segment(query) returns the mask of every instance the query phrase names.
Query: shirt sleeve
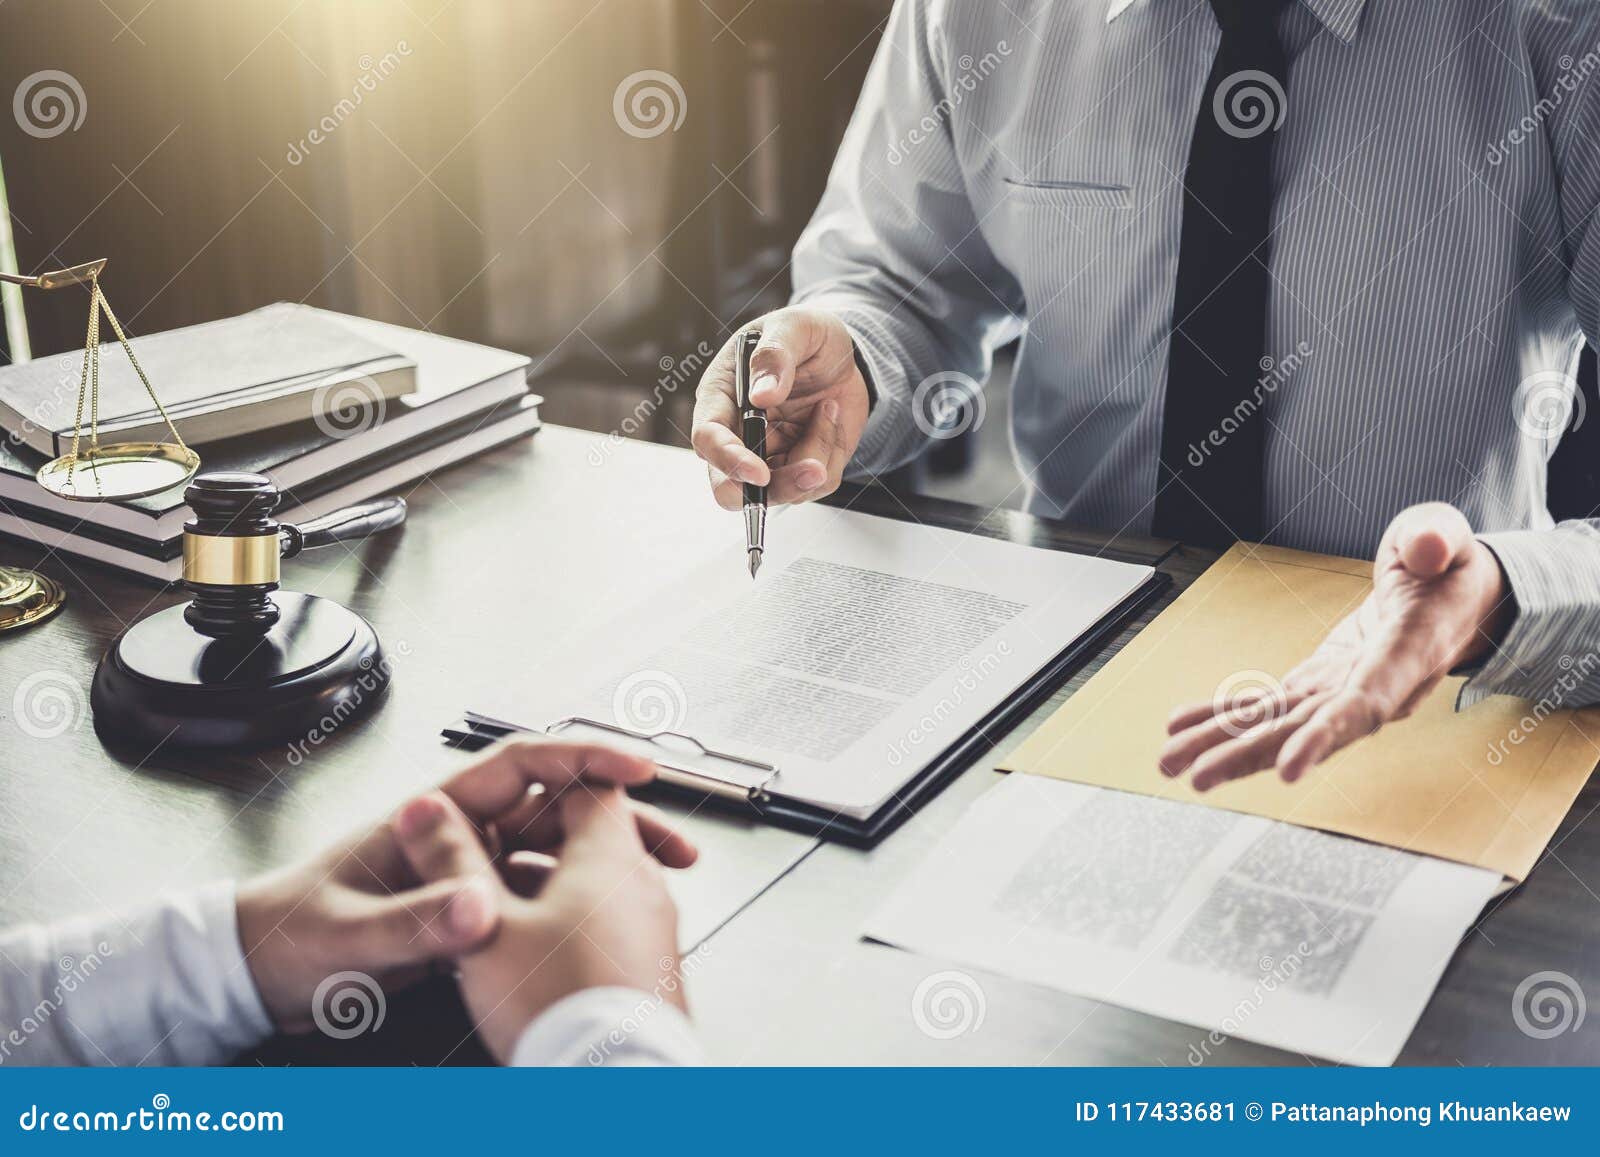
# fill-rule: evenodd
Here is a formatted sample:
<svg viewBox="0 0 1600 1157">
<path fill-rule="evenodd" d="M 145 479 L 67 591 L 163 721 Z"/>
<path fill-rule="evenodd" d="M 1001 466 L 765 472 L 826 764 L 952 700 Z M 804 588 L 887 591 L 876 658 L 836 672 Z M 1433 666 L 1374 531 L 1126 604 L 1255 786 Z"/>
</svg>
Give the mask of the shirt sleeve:
<svg viewBox="0 0 1600 1157">
<path fill-rule="evenodd" d="M 261 1041 L 273 1028 L 242 954 L 237 928 L 233 885 L 223 883 L 126 913 L 76 919 L 49 926 L 29 925 L 0 934 L 0 1062 L 23 1065 L 204 1065 L 221 1063 Z"/>
<path fill-rule="evenodd" d="M 1593 576 L 1600 575 L 1600 530 L 1594 522 L 1572 521 L 1549 530 L 1496 532 L 1478 536 L 1498 558 L 1517 608 L 1505 637 L 1463 688 L 1459 706 L 1468 706 L 1495 693 L 1511 694 L 1540 703 L 1548 710 L 1600 703 L 1600 594 Z"/>
<path fill-rule="evenodd" d="M 1020 285 L 989 249 L 969 198 L 951 130 L 966 91 L 946 85 L 938 0 L 897 0 L 818 208 L 794 250 L 795 303 L 830 311 L 847 325 L 878 395 L 850 472 L 853 477 L 890 470 L 914 458 L 937 433 L 954 394 L 978 390 L 990 371 L 994 349 L 1020 334 L 1024 304 Z"/>
<path fill-rule="evenodd" d="M 588 988 L 563 998 L 534 1020 L 524 1031 L 515 1048 L 511 1063 L 517 1066 L 682 1066 L 704 1064 L 703 1055 L 686 1015 L 656 995 L 620 987 Z"/>
<path fill-rule="evenodd" d="M 1600 554 L 1600 519 L 1565 521 L 1549 529 L 1489 533 L 1479 536 L 1498 558 L 1516 605 L 1514 620 L 1500 645 L 1463 688 L 1463 707 L 1495 693 L 1513 694 L 1555 709 L 1600 703 Z M 1600 229 L 1593 224 L 1600 205 L 1600 113 L 1600 71 L 1600 14 L 1589 4 L 1558 0 L 1524 9 L 1524 44 L 1537 97 L 1529 118 L 1538 125 L 1555 173 L 1569 300 L 1587 341 L 1600 343 Z M 1553 453 L 1562 430 L 1550 430 L 1546 452 Z M 1586 414 L 1579 420 L 1600 421 L 1600 415 Z"/>
</svg>

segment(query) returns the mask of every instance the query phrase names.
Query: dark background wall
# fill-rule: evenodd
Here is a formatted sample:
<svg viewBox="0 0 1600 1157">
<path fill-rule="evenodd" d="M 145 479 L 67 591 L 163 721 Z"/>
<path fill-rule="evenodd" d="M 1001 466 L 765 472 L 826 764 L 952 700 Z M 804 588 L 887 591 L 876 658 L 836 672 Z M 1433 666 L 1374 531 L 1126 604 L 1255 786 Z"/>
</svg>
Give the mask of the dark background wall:
<svg viewBox="0 0 1600 1157">
<path fill-rule="evenodd" d="M 787 253 L 818 196 L 891 0 L 150 0 L 9 0 L 0 7 L 0 95 L 28 98 L 51 86 L 66 92 L 72 128 L 25 111 L 0 117 L 0 147 L 21 271 L 108 256 L 107 294 L 134 331 L 145 333 L 240 312 L 274 300 L 299 300 L 522 350 L 539 357 L 553 416 L 603 426 L 656 384 L 662 357 L 679 358 L 787 295 Z M 80 346 L 85 305 L 75 294 L 27 295 L 27 325 L 35 355 Z M 674 129 L 625 128 L 614 102 L 627 77 L 663 71 L 676 82 Z M 78 90 L 38 74 L 65 72 Z M 656 433 L 673 438 L 671 414 Z"/>
</svg>

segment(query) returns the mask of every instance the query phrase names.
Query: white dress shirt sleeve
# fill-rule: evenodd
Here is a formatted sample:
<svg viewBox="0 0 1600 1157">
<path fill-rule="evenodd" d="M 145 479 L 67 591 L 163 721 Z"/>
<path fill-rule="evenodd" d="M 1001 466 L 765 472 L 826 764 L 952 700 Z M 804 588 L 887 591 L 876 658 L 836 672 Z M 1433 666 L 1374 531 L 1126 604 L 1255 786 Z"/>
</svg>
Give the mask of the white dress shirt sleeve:
<svg viewBox="0 0 1600 1157">
<path fill-rule="evenodd" d="M 523 1030 L 510 1062 L 517 1066 L 682 1066 L 704 1064 L 704 1058 L 686 1015 L 651 993 L 619 987 L 583 989 L 555 1003 Z"/>
<path fill-rule="evenodd" d="M 49 926 L 30 925 L 0 933 L 0 1065 L 202 1065 L 222 1063 L 262 1040 L 273 1028 L 242 954 L 237 928 L 233 884 L 222 883 L 126 913 L 74 919 Z"/>
<path fill-rule="evenodd" d="M 1532 700 L 1541 712 L 1600 703 L 1600 559 L 1600 519 L 1565 521 L 1550 529 L 1516 530 L 1479 535 L 1499 560 L 1516 604 L 1516 616 L 1501 644 L 1463 688 L 1462 706 L 1499 692 Z M 1529 16 L 1551 24 L 1543 33 L 1527 37 L 1528 65 L 1540 98 L 1537 108 L 1550 163 L 1555 172 L 1569 301 L 1588 342 L 1600 344 L 1600 211 L 1600 86 L 1587 82 L 1596 39 L 1600 37 L 1600 12 L 1589 5 L 1564 4 L 1546 11 L 1532 11 Z M 1523 437 L 1542 437 L 1544 457 L 1552 454 L 1568 423 L 1544 422 L 1538 414 L 1518 414 Z M 1517 392 L 1524 407 L 1551 403 L 1542 390 Z M 1569 423 L 1600 422 L 1600 415 L 1577 409 Z"/>
<path fill-rule="evenodd" d="M 878 399 L 852 463 L 851 477 L 884 472 L 913 459 L 936 435 L 939 405 L 955 390 L 975 389 L 988 378 L 994 348 L 1020 334 L 1024 304 L 1020 285 L 989 249 L 967 193 L 951 130 L 952 115 L 963 100 L 975 99 L 964 86 L 945 84 L 939 4 L 929 0 L 901 0 L 893 9 L 819 207 L 794 251 L 794 304 L 826 309 L 845 323 L 871 373 Z"/>
<path fill-rule="evenodd" d="M 1594 522 L 1571 521 L 1549 530 L 1495 532 L 1478 536 L 1498 558 L 1516 605 L 1515 616 L 1503 640 L 1463 688 L 1459 705 L 1468 706 L 1494 693 L 1511 694 L 1533 701 L 1542 713 L 1600 703 L 1600 581 L 1600 530 Z"/>
</svg>

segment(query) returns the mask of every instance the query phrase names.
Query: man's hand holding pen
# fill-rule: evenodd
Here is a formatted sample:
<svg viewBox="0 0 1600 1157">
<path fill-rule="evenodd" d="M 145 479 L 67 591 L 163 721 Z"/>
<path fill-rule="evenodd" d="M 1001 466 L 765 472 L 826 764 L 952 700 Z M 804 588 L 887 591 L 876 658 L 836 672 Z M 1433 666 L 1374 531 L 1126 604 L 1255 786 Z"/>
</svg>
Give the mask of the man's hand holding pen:
<svg viewBox="0 0 1600 1157">
<path fill-rule="evenodd" d="M 714 497 L 724 509 L 742 509 L 745 483 L 767 487 L 767 502 L 775 505 L 812 501 L 834 492 L 866 426 L 869 409 L 867 385 L 856 364 L 852 339 L 842 323 L 824 310 L 791 307 L 770 314 L 749 326 L 761 333 L 751 357 L 750 404 L 766 411 L 766 460 L 745 445 L 735 376 L 741 331 L 728 341 L 708 368 L 697 389 L 692 440 L 697 454 L 707 462 Z"/>
<path fill-rule="evenodd" d="M 1436 502 L 1408 509 L 1394 519 L 1378 552 L 1374 598 L 1330 636 L 1318 653 L 1289 675 L 1286 710 L 1240 737 L 1205 704 L 1176 711 L 1161 768 L 1170 776 L 1192 770 L 1201 789 L 1277 765 L 1289 780 L 1392 719 L 1403 718 L 1446 672 L 1481 655 L 1484 647 L 1504 634 L 1509 612 L 1508 588 L 1499 566 L 1459 512 Z M 715 497 L 729 511 L 745 505 L 747 487 L 765 486 L 770 504 L 798 503 L 822 498 L 835 491 L 865 429 L 870 407 L 867 384 L 856 363 L 853 341 L 841 320 L 824 310 L 800 307 L 778 310 L 735 334 L 705 373 L 698 389 L 692 444 L 707 464 Z M 740 405 L 743 400 L 766 411 L 766 460 L 747 446 Z M 739 361 L 743 336 L 756 329 L 761 335 L 750 354 L 747 396 L 740 396 Z"/>
</svg>

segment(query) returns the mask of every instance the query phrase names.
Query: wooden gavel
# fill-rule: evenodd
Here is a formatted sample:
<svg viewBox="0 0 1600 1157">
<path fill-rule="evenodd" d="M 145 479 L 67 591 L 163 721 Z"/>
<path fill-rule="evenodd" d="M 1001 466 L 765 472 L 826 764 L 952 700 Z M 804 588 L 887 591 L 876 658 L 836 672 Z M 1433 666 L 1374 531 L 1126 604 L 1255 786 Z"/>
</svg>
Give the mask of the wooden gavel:
<svg viewBox="0 0 1600 1157">
<path fill-rule="evenodd" d="M 357 540 L 402 524 L 408 511 L 403 497 L 388 497 L 352 506 L 299 525 L 279 524 L 271 516 L 282 496 L 272 481 L 264 475 L 240 472 L 215 472 L 199 475 L 185 490 L 185 499 L 195 513 L 183 532 L 183 584 L 195 595 L 183 617 L 196 630 L 212 638 L 265 635 L 279 619 L 279 609 L 270 595 L 279 585 L 281 560 L 295 557 L 306 550 Z"/>
<path fill-rule="evenodd" d="M 215 472 L 197 476 L 184 493 L 196 516 L 183 527 L 184 584 L 194 596 L 190 604 L 166 608 L 130 626 L 112 644 L 98 666 L 90 697 L 97 731 L 108 743 L 129 744 L 143 758 L 157 749 L 245 749 L 278 742 L 328 738 L 331 731 L 376 706 L 386 694 L 391 672 L 373 627 L 357 613 L 331 599 L 289 590 L 277 594 L 281 561 L 309 549 L 357 539 L 399 525 L 406 517 L 406 502 L 396 496 L 346 508 L 298 526 L 277 523 L 271 516 L 282 497 L 272 480 L 260 474 Z"/>
</svg>

